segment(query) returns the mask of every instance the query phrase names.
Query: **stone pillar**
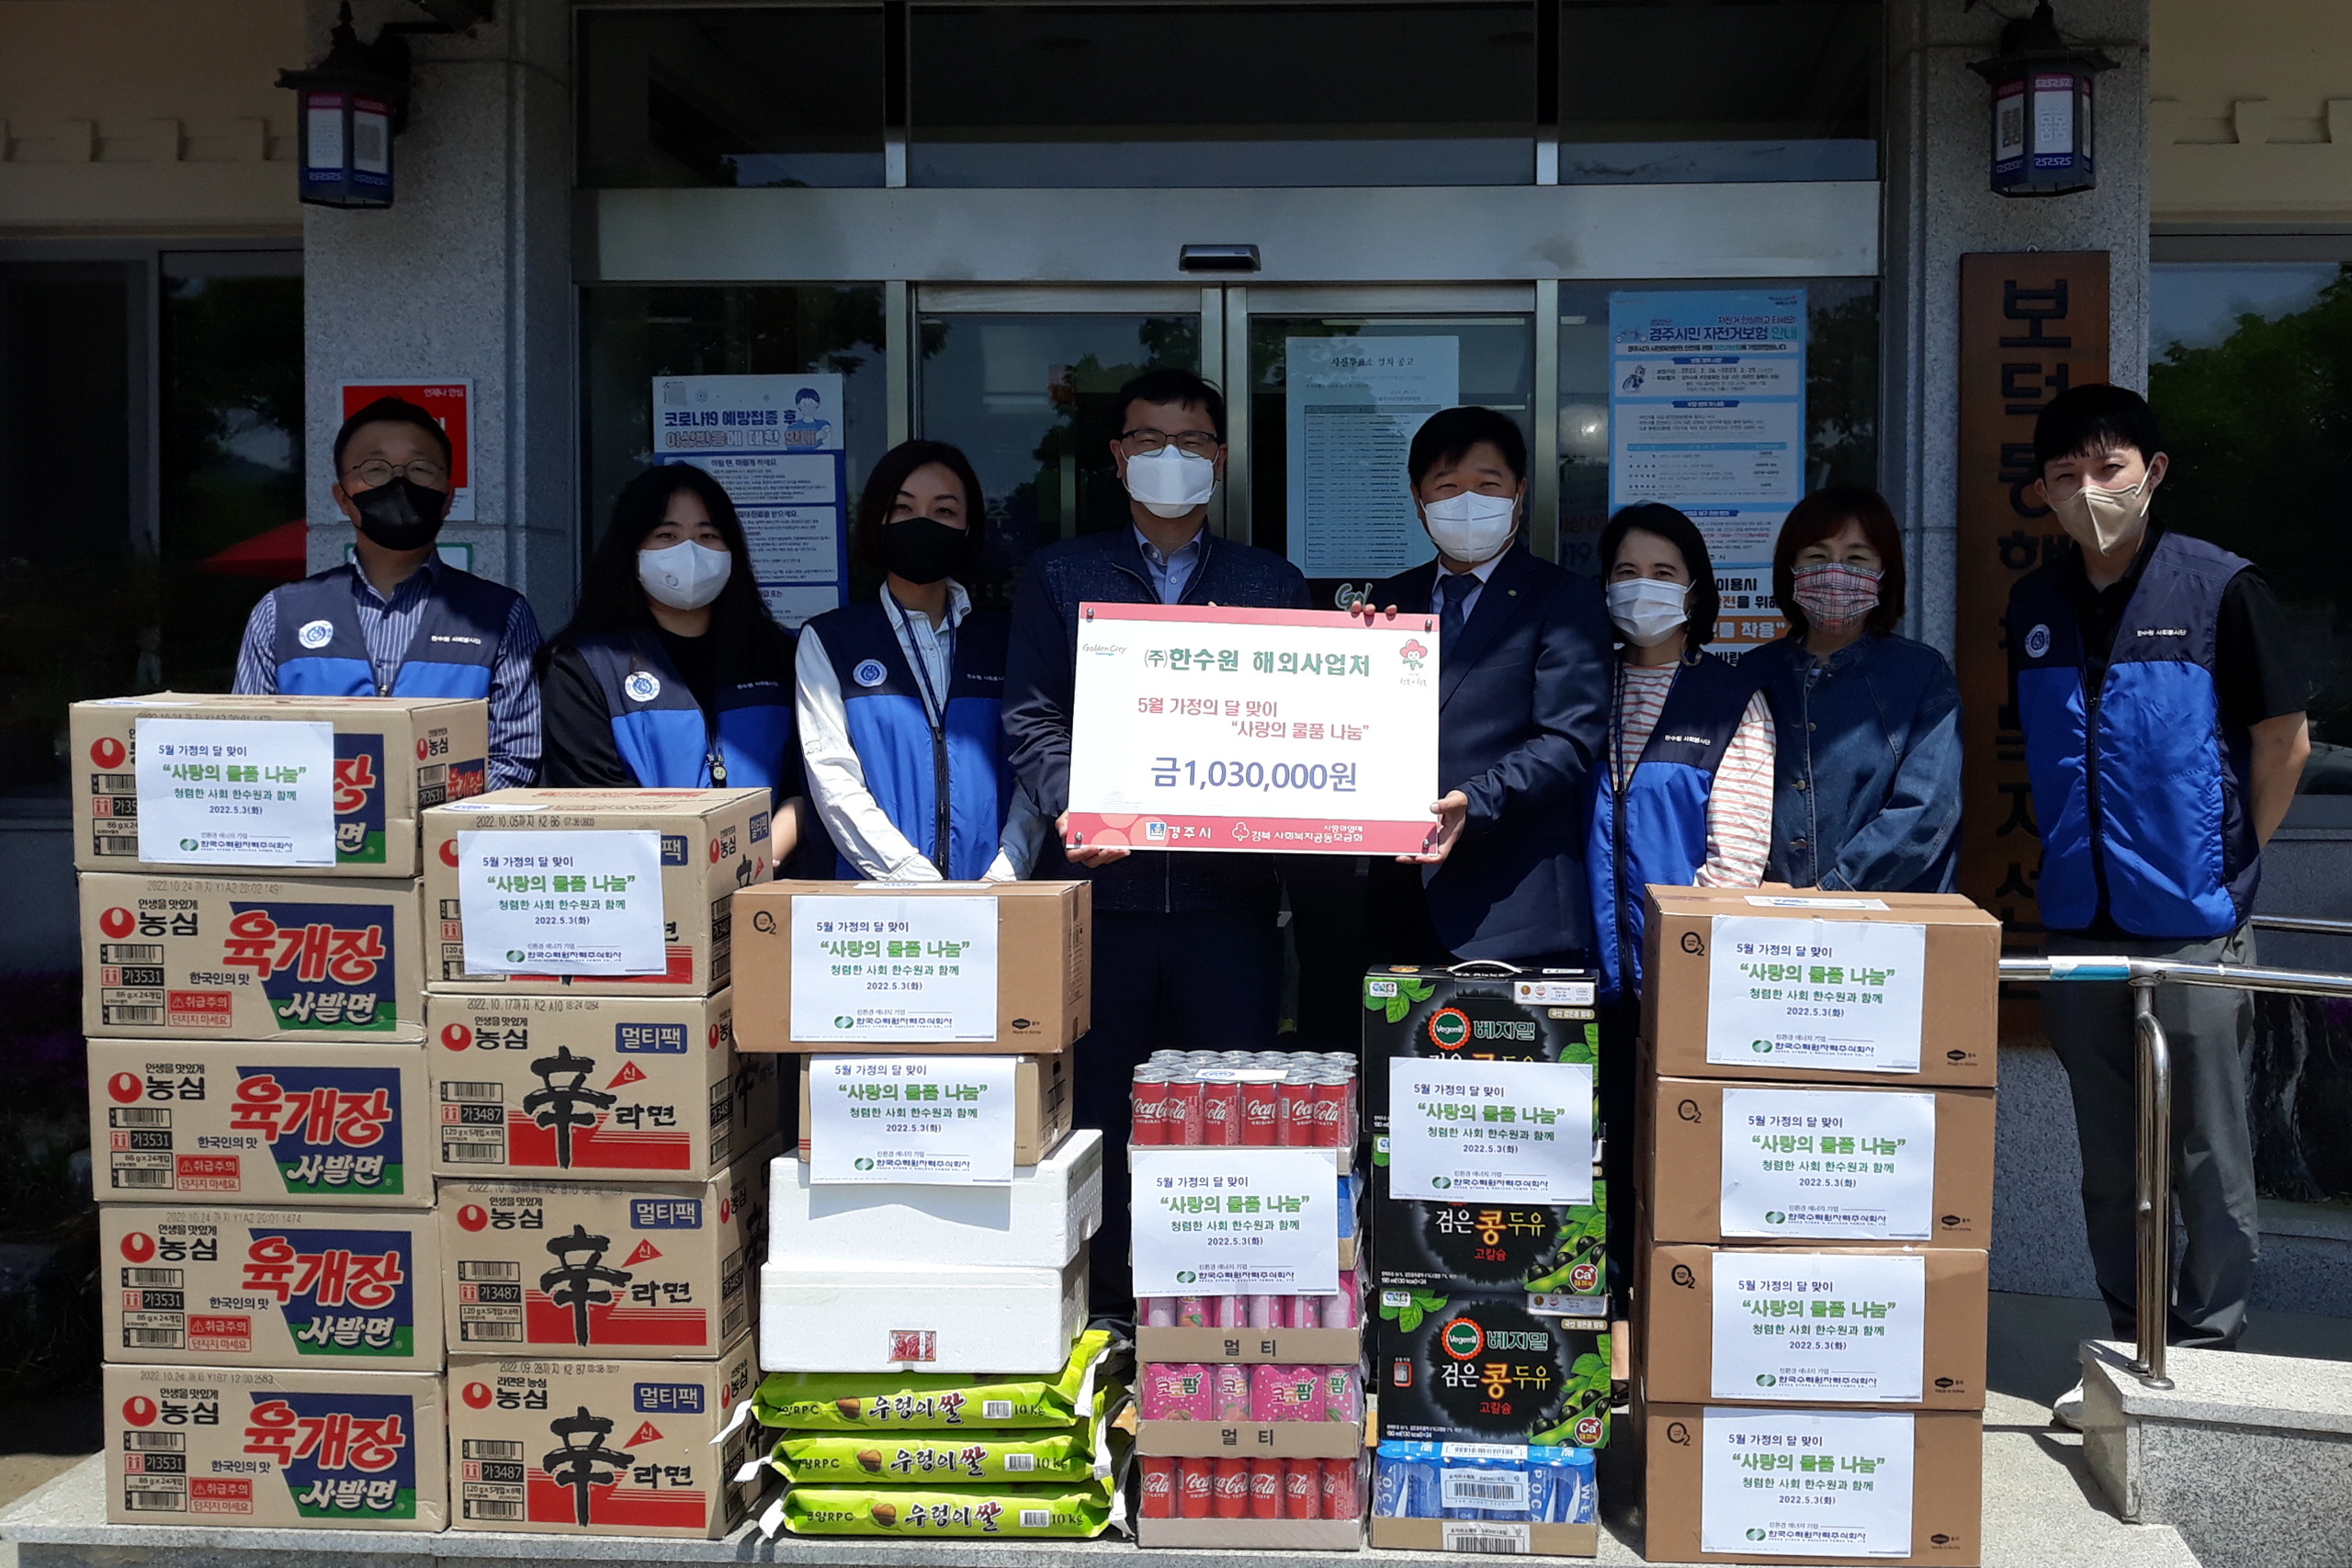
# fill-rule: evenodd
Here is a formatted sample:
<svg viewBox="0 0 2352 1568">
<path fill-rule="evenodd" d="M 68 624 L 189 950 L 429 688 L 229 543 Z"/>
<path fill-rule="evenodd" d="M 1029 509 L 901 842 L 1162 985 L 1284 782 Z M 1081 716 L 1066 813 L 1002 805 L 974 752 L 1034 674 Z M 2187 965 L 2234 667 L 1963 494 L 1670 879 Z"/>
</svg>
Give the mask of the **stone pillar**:
<svg viewBox="0 0 2352 1568">
<path fill-rule="evenodd" d="M 572 430 L 573 329 L 569 250 L 571 141 L 568 9 L 562 0 L 503 0 L 475 36 L 415 34 L 410 126 L 395 143 L 396 202 L 388 211 L 303 208 L 311 570 L 341 562 L 353 535 L 330 498 L 329 446 L 341 417 L 337 390 L 341 381 L 471 378 L 473 522 L 448 525 L 444 539 L 472 546 L 475 571 L 524 591 L 548 630 L 568 615 L 573 594 L 579 521 Z M 423 13 L 404 0 L 356 0 L 354 24 L 369 42 L 385 22 L 418 22 Z M 308 0 L 303 47 L 312 59 L 323 52 L 336 0 Z"/>
</svg>

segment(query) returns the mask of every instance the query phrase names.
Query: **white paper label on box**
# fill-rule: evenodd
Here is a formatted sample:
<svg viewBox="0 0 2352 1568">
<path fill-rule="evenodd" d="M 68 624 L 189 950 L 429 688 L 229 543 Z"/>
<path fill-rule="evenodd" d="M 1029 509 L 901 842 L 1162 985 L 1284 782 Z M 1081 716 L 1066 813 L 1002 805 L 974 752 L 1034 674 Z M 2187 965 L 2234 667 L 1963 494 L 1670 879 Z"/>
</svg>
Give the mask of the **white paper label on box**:
<svg viewBox="0 0 2352 1568">
<path fill-rule="evenodd" d="M 818 896 L 795 896 L 791 910 L 791 1039 L 795 1042 L 837 1043 L 993 1042 L 998 1038 L 998 908 L 992 897 Z"/>
<path fill-rule="evenodd" d="M 1915 1420 L 1911 1414 L 1740 1410 L 1709 1406 L 1703 1414 L 1702 1446 L 1701 1551 L 1707 1552 L 1781 1556 L 1808 1559 L 1911 1555 Z"/>
<path fill-rule="evenodd" d="M 138 717 L 133 721 L 140 859 L 155 863 L 288 867 L 333 867 L 337 859 L 333 723 Z"/>
<path fill-rule="evenodd" d="M 1713 1261 L 1712 1396 L 1719 1398 L 1779 1400 L 1793 1403 L 1908 1403 L 1923 1398 L 1926 1259 L 1918 1255 L 1871 1257 L 1776 1249 L 1768 1251 L 1717 1251 Z"/>
<path fill-rule="evenodd" d="M 1013 1177 L 1016 1058 L 1006 1056 L 814 1056 L 810 1059 L 810 1184 L 1008 1185 Z"/>
<path fill-rule="evenodd" d="M 465 963 L 469 973 L 568 976 L 662 975 L 666 969 L 660 831 L 650 829 L 560 831 L 466 829 L 458 834 L 458 878 Z"/>
<path fill-rule="evenodd" d="M 1711 1065 L 1889 1073 L 1919 1071 L 1923 1019 L 1926 928 L 1923 924 L 1817 919 L 1807 921 L 1749 916 L 1719 916 L 1714 919 L 1710 963 L 1706 1059 Z"/>
<path fill-rule="evenodd" d="M 1242 1293 L 1332 1293 L 1338 1291 L 1338 1194 L 1328 1150 L 1222 1147 L 1211 1148 L 1130 1148 L 1133 1274 L 1137 1296 Z"/>
<path fill-rule="evenodd" d="M 1587 1204 L 1592 1200 L 1593 1071 L 1589 1065 L 1399 1057 L 1392 1064 L 1389 1089 L 1391 1190 L 1396 1197 L 1452 1201 L 1503 1201 L 1549 1205 Z"/>
<path fill-rule="evenodd" d="M 1932 1093 L 1725 1088 L 1723 1098 L 1720 1228 L 1724 1236 L 1855 1240 L 1926 1240 L 1931 1234 L 1936 1103 Z"/>
<path fill-rule="evenodd" d="M 1748 895 L 1744 901 L 1752 907 L 1783 908 L 1826 908 L 1847 910 L 1887 911 L 1890 908 L 1883 900 L 1872 897 L 1815 897 L 1785 895 Z"/>
</svg>

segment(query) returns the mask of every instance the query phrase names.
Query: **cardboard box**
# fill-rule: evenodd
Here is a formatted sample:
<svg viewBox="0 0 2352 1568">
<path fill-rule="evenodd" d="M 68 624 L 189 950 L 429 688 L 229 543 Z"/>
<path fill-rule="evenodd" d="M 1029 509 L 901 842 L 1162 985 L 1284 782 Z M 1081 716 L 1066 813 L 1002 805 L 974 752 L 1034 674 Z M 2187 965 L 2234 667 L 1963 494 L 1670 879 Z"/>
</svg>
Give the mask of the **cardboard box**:
<svg viewBox="0 0 2352 1568">
<path fill-rule="evenodd" d="M 79 888 L 85 1035 L 114 1038 L 215 1040 L 422 1041 L 425 936 L 419 881 L 163 876 L 83 873 Z"/>
<path fill-rule="evenodd" d="M 419 818 L 424 809 L 484 793 L 487 774 L 487 703 L 478 699 L 197 695 L 166 694 L 72 704 L 69 713 L 75 866 L 84 871 L 185 874 L 197 868 L 140 860 L 134 725 L 142 717 L 208 720 L 322 722 L 334 725 L 335 863 L 332 868 L 255 868 L 268 874 L 406 878 L 419 874 Z M 231 867 L 206 866 L 202 874 L 233 874 Z"/>
<path fill-rule="evenodd" d="M 1370 1544 L 1374 1550 L 1442 1551 L 1476 1551 L 1514 1555 L 1536 1555 L 1592 1558 L 1598 1556 L 1599 1523 L 1566 1524 L 1374 1517 L 1370 1522 Z"/>
<path fill-rule="evenodd" d="M 1672 1077 L 1907 1083 L 1990 1089 L 1996 1085 L 2000 923 L 1958 895 L 1781 893 L 1661 886 L 1649 888 L 1645 937 L 1643 1038 L 1650 1044 L 1657 1073 Z M 1744 995 L 1770 1002 L 1711 1023 L 1711 1009 Z M 1718 922 L 1727 919 L 1753 926 L 1719 935 Z M 1911 1066 L 1888 1066 L 1889 1055 L 1917 1062 Z"/>
<path fill-rule="evenodd" d="M 1983 1416 L 1973 1412 L 1770 1411 L 1654 1404 L 1634 1408 L 1646 1439 L 1645 1554 L 1653 1561 L 1771 1564 L 1860 1562 L 1926 1568 L 1978 1568 L 1982 1552 Z M 1849 1518 L 1872 1501 L 1897 1509 L 1892 1519 L 1871 1520 Z M 1876 1483 L 1871 1492 L 1826 1484 L 1867 1476 Z M 1892 1498 L 1878 1487 L 1900 1484 L 1908 1483 Z M 1832 1470 L 1800 1469 L 1805 1459 Z"/>
<path fill-rule="evenodd" d="M 436 957 L 427 972 L 434 990 L 458 992 L 554 992 L 608 996 L 708 996 L 729 986 L 731 957 L 730 897 L 736 890 L 765 880 L 775 869 L 770 795 L 760 789 L 666 790 L 572 790 L 516 788 L 428 812 L 424 818 L 426 912 L 435 924 Z M 648 830 L 660 832 L 667 968 L 662 975 L 587 976 L 471 973 L 465 968 L 463 919 L 458 894 L 457 836 L 460 831 L 482 829 L 560 833 L 603 830 Z"/>
<path fill-rule="evenodd" d="M 780 881 L 746 890 L 736 900 L 744 950 L 739 986 L 740 1045 L 753 1051 L 942 1054 L 1052 1054 L 1066 1050 L 1091 1028 L 1091 882 L 926 883 Z M 998 905 L 997 1022 L 994 1039 L 891 1044 L 856 1042 L 853 1026 L 835 1037 L 795 1040 L 792 1026 L 791 901 L 809 897 L 865 898 L 990 897 Z"/>
<path fill-rule="evenodd" d="M 1985 1393 L 1988 1258 L 1985 1251 L 1917 1247 L 1719 1247 L 1653 1244 L 1642 1264 L 1642 1380 L 1645 1398 L 1670 1404 L 1821 1404 L 1843 1407 L 1983 1409 Z M 1739 1366 L 1717 1368 L 1718 1339 L 1725 1348 L 1746 1340 Z M 1906 1348 L 1899 1358 L 1883 1353 L 1890 1344 Z"/>
<path fill-rule="evenodd" d="M 596 1184 L 442 1179 L 437 1211 L 442 1241 L 447 1343 L 453 1355 L 510 1348 L 526 1356 L 699 1359 L 719 1357 L 752 1324 L 752 1267 L 764 1248 L 766 1162 L 775 1152 L 772 1144 L 702 1183 Z"/>
<path fill-rule="evenodd" d="M 1230 1422 L 1182 1420 L 1146 1420 L 1136 1422 L 1136 1453 L 1151 1456 L 1244 1458 L 1346 1458 L 1362 1453 L 1365 1429 L 1362 1422 L 1308 1421 L 1266 1422 Z"/>
<path fill-rule="evenodd" d="M 1380 1285 L 1392 1288 L 1425 1288 L 1445 1292 L 1512 1291 L 1600 1298 L 1607 1295 L 1604 1251 L 1608 1184 L 1596 1173 L 1593 1204 L 1549 1205 L 1506 1203 L 1455 1203 L 1394 1198 L 1389 1191 L 1387 1167 L 1374 1163 L 1371 1228 Z"/>
<path fill-rule="evenodd" d="M 1466 974 L 1445 968 L 1400 965 L 1370 971 L 1363 979 L 1363 1111 L 1374 1134 L 1388 1132 L 1390 1062 L 1400 1057 L 1598 1064 L 1597 971 L 1578 969 L 1526 970 L 1498 975 Z"/>
<path fill-rule="evenodd" d="M 1033 1167 L 1048 1158 L 1072 1129 L 1074 1115 L 1070 1056 L 1061 1052 L 1016 1057 L 1013 1163 L 1017 1167 Z M 797 1158 L 805 1163 L 810 1158 L 810 1055 L 803 1055 L 797 1066 Z M 861 1053 L 828 1052 L 823 1055 L 865 1055 Z"/>
<path fill-rule="evenodd" d="M 600 997 L 556 994 L 433 995 L 427 1000 L 428 1055 L 439 1122 L 435 1170 L 447 1175 L 700 1180 L 713 1176 L 776 1133 L 781 1111 L 775 1059 L 738 1054 L 733 1047 L 731 995 L 723 990 L 713 997 Z"/>
<path fill-rule="evenodd" d="M 439 1371 L 444 1356 L 438 1238 L 430 1212 L 331 1209 L 168 1208 L 110 1203 L 99 1206 L 99 1274 L 105 1357 L 124 1363 L 182 1364 L 199 1359 L 207 1365 Z"/>
<path fill-rule="evenodd" d="M 1137 1547 L 1145 1549 L 1175 1548 L 1211 1548 L 1239 1551 L 1279 1550 L 1355 1551 L 1362 1550 L 1364 1530 L 1361 1519 L 1177 1518 L 1137 1518 L 1134 1524 Z"/>
<path fill-rule="evenodd" d="M 1646 1091 L 1642 1109 L 1643 1140 L 1637 1168 L 1648 1176 L 1645 1212 L 1652 1241 L 1682 1243 L 1829 1241 L 1868 1246 L 1890 1242 L 1979 1250 L 1990 1246 L 1996 1099 L 1990 1090 L 1807 1084 L 1744 1084 L 1661 1077 Z"/>
<path fill-rule="evenodd" d="M 434 1202 L 424 1122 L 429 1103 L 424 1046 L 91 1040 L 87 1045 L 94 1188 L 100 1200 L 246 1205 L 425 1208 Z"/>
<path fill-rule="evenodd" d="M 1098 1230 L 1104 1209 L 1102 1134 L 1091 1129 L 1069 1136 L 1047 1158 L 1017 1170 L 1010 1186 L 812 1185 L 805 1159 L 778 1159 L 771 1171 L 769 1261 L 789 1269 L 812 1264 L 863 1263 L 901 1265 L 915 1258 L 940 1264 L 1063 1269 Z"/>
<path fill-rule="evenodd" d="M 1063 1369 L 1088 1316 L 1088 1260 L 1083 1251 L 1061 1267 L 971 1267 L 906 1260 L 880 1263 L 842 1263 L 812 1258 L 767 1263 L 760 1272 L 760 1364 L 769 1371 L 885 1371 L 906 1370 L 930 1373 L 1053 1374 Z"/>
<path fill-rule="evenodd" d="M 542 1534 L 652 1536 L 709 1540 L 729 1534 L 752 1512 L 773 1472 L 739 1484 L 734 1476 L 773 1437 L 755 1421 L 747 1421 L 719 1444 L 736 1404 L 760 1379 L 748 1335 L 711 1362 L 675 1362 L 458 1358 L 449 1367 L 451 1528 Z"/>
<path fill-rule="evenodd" d="M 1604 1324 L 1533 1314 L 1524 1293 L 1441 1296 L 1433 1292 L 1383 1289 L 1369 1391 L 1377 1395 L 1381 1439 L 1499 1443 L 1560 1443 L 1592 1449 L 1606 1446 L 1610 1418 L 1611 1343 Z"/>
<path fill-rule="evenodd" d="M 447 1468 L 442 1382 L 438 1375 L 327 1370 L 107 1365 L 104 1371 L 107 1515 L 109 1523 L 434 1531 L 447 1528 Z"/>
</svg>

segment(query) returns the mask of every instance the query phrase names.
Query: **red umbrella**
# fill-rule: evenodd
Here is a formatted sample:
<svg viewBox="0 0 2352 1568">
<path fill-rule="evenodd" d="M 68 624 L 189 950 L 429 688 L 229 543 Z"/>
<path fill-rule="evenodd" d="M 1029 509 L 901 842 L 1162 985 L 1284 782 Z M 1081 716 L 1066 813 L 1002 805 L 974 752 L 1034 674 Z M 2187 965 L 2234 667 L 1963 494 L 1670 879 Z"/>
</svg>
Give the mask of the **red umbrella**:
<svg viewBox="0 0 2352 1568">
<path fill-rule="evenodd" d="M 280 581 L 296 581 L 307 575 L 307 522 L 300 519 L 278 525 L 199 561 L 199 570 L 208 573 L 264 578 Z"/>
</svg>

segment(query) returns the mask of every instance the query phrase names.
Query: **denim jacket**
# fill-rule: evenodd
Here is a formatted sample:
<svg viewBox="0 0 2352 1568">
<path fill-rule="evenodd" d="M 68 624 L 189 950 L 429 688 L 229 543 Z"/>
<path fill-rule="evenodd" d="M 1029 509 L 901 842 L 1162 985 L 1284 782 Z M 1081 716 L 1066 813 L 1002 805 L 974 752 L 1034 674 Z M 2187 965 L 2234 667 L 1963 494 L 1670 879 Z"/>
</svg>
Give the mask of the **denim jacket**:
<svg viewBox="0 0 2352 1568">
<path fill-rule="evenodd" d="M 1951 668 L 1935 649 L 1894 635 L 1866 635 L 1821 664 L 1796 639 L 1784 637 L 1747 654 L 1773 709 L 1778 740 L 1773 841 L 1768 875 L 1796 886 L 1854 891 L 1951 891 L 1956 880 L 1962 802 L 1959 696 Z"/>
</svg>

